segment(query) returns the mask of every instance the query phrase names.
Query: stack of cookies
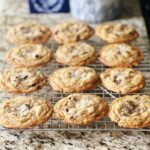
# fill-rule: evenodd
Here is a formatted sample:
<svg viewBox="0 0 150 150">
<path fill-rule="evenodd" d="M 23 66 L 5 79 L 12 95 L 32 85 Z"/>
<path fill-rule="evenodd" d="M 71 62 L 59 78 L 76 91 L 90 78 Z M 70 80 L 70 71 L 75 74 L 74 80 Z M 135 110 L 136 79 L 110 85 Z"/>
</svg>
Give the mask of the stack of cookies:
<svg viewBox="0 0 150 150">
<path fill-rule="evenodd" d="M 39 125 L 45 122 L 51 117 L 53 110 L 56 118 L 70 124 L 81 125 L 88 124 L 94 121 L 102 119 L 109 114 L 111 120 L 117 123 L 121 126 L 129 128 L 133 128 L 146 127 L 150 126 L 150 96 L 130 95 L 116 99 L 112 103 L 110 108 L 106 100 L 96 95 L 81 93 L 94 88 L 99 85 L 111 91 L 121 94 L 128 94 L 139 90 L 143 88 L 145 84 L 144 75 L 139 71 L 132 69 L 132 67 L 137 66 L 143 59 L 143 53 L 136 47 L 127 44 L 138 37 L 137 31 L 131 27 L 121 24 L 108 23 L 97 26 L 95 31 L 91 26 L 84 23 L 75 21 L 70 21 L 55 26 L 53 31 L 44 25 L 36 23 L 19 24 L 9 30 L 6 36 L 9 41 L 17 46 L 8 51 L 6 58 L 8 63 L 14 67 L 7 70 L 0 74 L 0 90 L 4 92 L 16 94 L 31 93 L 43 88 L 46 84 L 47 80 L 53 90 L 65 93 L 73 93 L 68 96 L 58 101 L 53 108 L 50 101 L 41 99 L 37 97 L 26 96 L 17 96 L 8 100 L 5 100 L 0 106 L 0 125 L 10 128 L 27 128 Z M 40 71 L 35 70 L 36 67 L 43 66 L 52 60 L 53 57 L 57 63 L 70 66 L 58 69 L 53 72 L 47 77 Z M 95 34 L 110 44 L 102 47 L 98 54 L 94 47 L 81 41 L 89 38 Z M 92 68 L 85 66 L 96 62 L 97 58 L 102 63 L 110 68 L 99 74 Z M 50 37 L 53 37 L 60 45 L 53 56 L 51 49 L 43 45 Z"/>
</svg>

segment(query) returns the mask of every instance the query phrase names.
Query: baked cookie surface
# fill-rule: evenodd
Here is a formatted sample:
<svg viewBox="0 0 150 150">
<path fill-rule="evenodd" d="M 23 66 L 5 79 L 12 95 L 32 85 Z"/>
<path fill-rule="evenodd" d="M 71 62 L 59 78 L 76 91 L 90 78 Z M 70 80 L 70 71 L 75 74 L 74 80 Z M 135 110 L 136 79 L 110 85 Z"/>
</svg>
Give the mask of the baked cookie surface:
<svg viewBox="0 0 150 150">
<path fill-rule="evenodd" d="M 78 41 L 87 39 L 91 37 L 94 33 L 94 29 L 88 25 L 84 23 L 75 21 L 67 21 L 69 22 L 64 22 L 56 26 L 53 30 L 53 34 L 56 41 L 60 44 L 64 44 L 76 42 Z"/>
<path fill-rule="evenodd" d="M 66 44 L 62 46 L 60 46 L 57 50 L 55 54 L 56 61 L 59 63 L 66 64 L 64 65 L 79 66 L 86 65 L 91 63 L 95 61 L 96 59 L 96 52 L 94 48 L 94 47 L 91 46 L 85 43 L 84 43 L 78 42 L 80 43 L 74 43 Z"/>
<path fill-rule="evenodd" d="M 101 62 L 106 65 L 112 67 L 129 67 L 136 66 L 142 61 L 144 57 L 143 54 L 140 49 L 137 48 L 127 44 L 123 43 L 117 43 L 119 44 L 115 43 L 117 44 L 112 44 L 106 45 L 101 48 L 99 52 L 99 58 L 100 62 Z"/>
<path fill-rule="evenodd" d="M 112 121 L 116 122 L 118 125 L 123 127 L 130 128 L 137 128 L 150 127 L 150 96 L 146 95 L 141 95 L 143 96 L 137 95 L 133 95 L 131 96 L 127 96 L 118 98 L 112 102 L 112 103 L 110 107 L 109 115 Z"/>
<path fill-rule="evenodd" d="M 49 101 L 47 100 L 42 100 L 38 98 L 34 97 L 29 97 L 17 96 L 19 97 L 15 97 L 8 100 L 4 100 L 3 103 L 0 104 L 0 125 L 4 126 L 8 128 L 27 128 L 39 125 L 47 121 L 50 117 L 52 113 L 52 107 Z"/>
<path fill-rule="evenodd" d="M 144 75 L 139 71 L 135 70 L 131 68 L 111 68 L 113 69 L 108 69 L 104 71 L 104 72 L 100 74 L 101 81 L 103 86 L 108 89 L 117 93 L 124 94 L 126 94 L 134 92 L 139 90 L 143 88 L 145 84 L 145 82 Z"/>
<path fill-rule="evenodd" d="M 56 115 L 56 119 L 57 118 L 64 121 L 65 123 L 76 124 L 87 124 L 97 120 L 103 119 L 102 118 L 107 115 L 109 108 L 107 103 L 100 97 L 95 95 L 87 94 L 72 94 L 60 100 L 56 103 L 54 107 L 54 111 Z"/>
<path fill-rule="evenodd" d="M 15 26 L 11 28 L 10 29 L 7 33 L 6 36 L 7 40 L 14 44 L 18 45 L 27 44 L 42 44 L 46 42 L 50 37 L 52 34 L 50 29 L 44 25 L 36 23 L 27 23 L 23 24 L 20 24 Z"/>
<path fill-rule="evenodd" d="M 52 88 L 56 91 L 67 92 L 79 92 L 91 89 L 96 87 L 99 80 L 99 77 L 95 70 L 91 68 L 87 67 L 65 67 L 67 68 L 62 68 L 55 71 L 49 76 L 49 83 Z"/>
<path fill-rule="evenodd" d="M 8 52 L 6 56 L 7 62 L 12 65 L 16 67 L 34 67 L 32 68 L 36 67 L 41 66 L 49 62 L 51 58 L 51 51 L 50 49 L 46 47 L 41 45 L 27 44 L 28 45 L 24 45 L 13 48 L 10 50 Z"/>
<path fill-rule="evenodd" d="M 138 35 L 137 31 L 133 28 L 125 24 L 115 23 L 105 23 L 107 24 L 98 25 L 96 28 L 96 35 L 100 37 L 103 40 L 108 42 L 109 43 L 127 42 L 129 42 L 137 38 L 138 36 Z"/>
<path fill-rule="evenodd" d="M 37 72 L 30 69 L 31 70 L 24 68 L 18 68 L 7 70 L 0 74 L 0 90 L 4 92 L 14 93 L 18 94 L 23 93 L 30 93 L 40 89 L 46 84 L 46 79 L 43 73 L 42 73 L 38 71 Z"/>
</svg>

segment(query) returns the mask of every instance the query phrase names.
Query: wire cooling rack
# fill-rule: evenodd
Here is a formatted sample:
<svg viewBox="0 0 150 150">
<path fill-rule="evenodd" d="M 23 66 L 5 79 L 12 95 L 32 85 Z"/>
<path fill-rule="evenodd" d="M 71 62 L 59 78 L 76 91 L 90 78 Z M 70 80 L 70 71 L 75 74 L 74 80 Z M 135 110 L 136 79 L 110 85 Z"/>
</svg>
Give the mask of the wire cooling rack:
<svg viewBox="0 0 150 150">
<path fill-rule="evenodd" d="M 126 130 L 133 131 L 150 131 L 150 128 L 131 129 L 119 127 L 118 125 L 112 122 L 109 118 L 110 117 L 106 117 L 102 120 L 98 121 L 96 121 L 88 125 L 74 125 L 66 124 L 59 120 L 55 119 L 54 114 L 47 122 L 42 125 L 32 128 L 27 129 L 30 130 L 37 130 L 41 131 L 56 130 L 92 130 L 113 131 L 119 131 L 117 130 L 124 131 L 128 131 Z M 134 42 L 132 44 L 138 47 L 143 51 L 144 55 L 144 60 L 141 64 L 134 68 L 141 71 L 142 71 L 145 76 L 146 80 L 146 86 L 142 90 L 137 93 L 131 93 L 134 94 L 149 94 L 150 90 L 150 58 L 149 54 L 150 50 L 149 41 L 146 35 L 144 35 L 145 31 L 142 27 L 144 31 L 140 30 L 139 32 L 143 35 Z M 65 97 L 71 93 L 64 93 L 53 91 L 48 84 L 44 88 L 39 91 L 35 92 L 31 94 L 22 94 L 25 95 L 33 95 L 39 97 L 48 99 L 53 105 L 59 100 L 64 97 Z M 95 89 L 84 92 L 85 93 L 89 93 L 98 95 L 102 97 L 109 103 L 114 99 L 124 95 L 117 94 L 106 89 L 100 86 L 96 88 Z M 59 68 L 66 67 L 66 66 L 59 64 L 53 59 L 52 61 L 45 66 L 36 69 L 42 71 L 47 75 L 47 76 L 55 70 Z M 86 42 L 92 45 L 98 50 L 105 44 L 96 37 L 94 37 L 89 40 Z M 94 64 L 90 64 L 89 67 L 91 67 L 97 71 L 97 72 L 101 72 L 105 70 L 107 67 L 102 64 L 97 60 Z M 0 99 L 1 101 L 8 98 L 14 97 L 16 95 L 5 93 L 0 93 Z M 52 40 L 46 45 L 51 48 L 53 52 L 57 49 L 58 45 Z M 2 71 L 7 68 L 11 68 L 10 67 L 4 60 L 0 64 L 0 71 Z M 0 127 L 0 130 L 7 130 L 3 127 Z M 13 130 L 11 129 L 7 129 L 8 130 Z"/>
</svg>

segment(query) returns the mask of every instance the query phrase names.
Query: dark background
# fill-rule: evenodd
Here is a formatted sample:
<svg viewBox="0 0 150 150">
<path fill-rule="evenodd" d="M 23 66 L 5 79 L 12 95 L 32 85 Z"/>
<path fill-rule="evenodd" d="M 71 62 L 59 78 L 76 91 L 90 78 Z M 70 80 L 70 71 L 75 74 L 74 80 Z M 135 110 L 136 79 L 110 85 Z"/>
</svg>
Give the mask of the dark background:
<svg viewBox="0 0 150 150">
<path fill-rule="evenodd" d="M 140 0 L 142 12 L 143 12 L 143 15 L 145 19 L 146 24 L 149 37 L 150 39 L 150 0 Z"/>
</svg>

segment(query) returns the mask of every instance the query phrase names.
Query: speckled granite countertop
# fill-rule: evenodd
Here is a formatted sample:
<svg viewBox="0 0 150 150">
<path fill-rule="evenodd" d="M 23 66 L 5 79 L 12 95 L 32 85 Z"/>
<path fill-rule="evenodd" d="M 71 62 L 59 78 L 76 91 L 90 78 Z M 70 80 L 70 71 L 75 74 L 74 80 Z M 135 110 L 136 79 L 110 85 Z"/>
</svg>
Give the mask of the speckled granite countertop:
<svg viewBox="0 0 150 150">
<path fill-rule="evenodd" d="M 147 132 L 116 132 L 86 131 L 83 132 L 79 131 L 52 131 L 46 132 L 42 131 L 38 132 L 32 131 L 23 131 L 25 132 L 17 131 L 0 131 L 0 150 L 68 150 L 72 149 L 73 150 L 150 150 L 150 134 Z M 65 14 L 41 15 L 29 15 L 26 0 L 0 0 L 0 17 L 1 15 L 0 24 L 0 37 L 1 43 L 0 48 L 1 52 L 0 61 L 4 59 L 3 55 L 3 51 L 6 51 L 9 47 L 9 46 L 2 36 L 5 31 L 5 26 L 10 26 L 17 23 L 27 21 L 33 20 L 37 20 L 43 23 L 50 24 L 54 24 L 60 19 L 62 20 L 69 19 L 71 16 L 67 14 L 67 18 Z M 125 2 L 127 0 L 123 0 L 124 4 L 123 12 L 122 16 L 123 20 L 127 19 L 132 20 L 133 23 L 138 21 L 143 22 L 139 8 L 137 4 L 137 0 L 133 0 Z"/>
<path fill-rule="evenodd" d="M 99 132 L 101 131 L 93 132 L 89 131 L 85 132 L 72 132 L 64 131 L 58 132 L 54 131 L 46 132 L 22 132 L 12 133 L 4 132 L 4 131 L 0 133 L 0 149 L 3 150 L 149 150 L 150 148 L 150 138 L 148 133 L 136 132 L 125 132 L 127 133 L 119 132 Z"/>
</svg>

